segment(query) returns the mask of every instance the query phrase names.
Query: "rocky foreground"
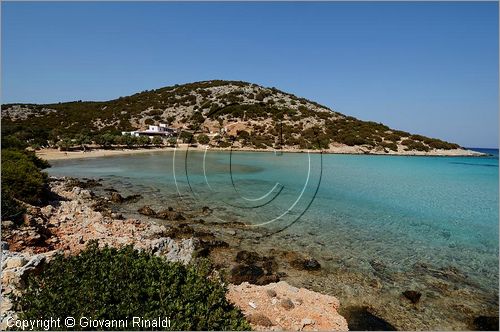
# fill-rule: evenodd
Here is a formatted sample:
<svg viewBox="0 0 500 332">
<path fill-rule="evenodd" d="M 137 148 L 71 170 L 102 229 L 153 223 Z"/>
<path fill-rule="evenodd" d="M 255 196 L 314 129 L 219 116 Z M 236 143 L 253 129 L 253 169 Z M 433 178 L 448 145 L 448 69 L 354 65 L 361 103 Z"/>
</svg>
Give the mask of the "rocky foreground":
<svg viewBox="0 0 500 332">
<path fill-rule="evenodd" d="M 126 245 L 164 257 L 168 260 L 188 263 L 194 256 L 198 256 L 218 246 L 224 246 L 225 242 L 212 238 L 208 240 L 203 238 L 207 234 L 193 231 L 188 225 L 172 227 L 157 224 L 148 219 L 125 219 L 121 214 L 113 213 L 106 208 L 107 199 L 118 203 L 135 197 L 124 197 L 113 191 L 108 199 L 98 197 L 82 183 L 71 179 L 52 179 L 50 185 L 55 199 L 43 208 L 28 206 L 22 226 L 17 227 L 10 221 L 2 221 L 2 270 L 1 329 L 5 329 L 8 320 L 16 317 L 16 311 L 12 299 L 17 296 L 21 296 L 26 276 L 37 271 L 58 252 L 67 255 L 79 254 L 89 241 L 97 240 L 100 246 L 120 247 Z M 279 274 L 272 272 L 265 257 L 258 257 L 251 253 L 242 251 L 237 258 L 241 262 L 231 270 L 230 282 L 236 283 L 228 285 L 228 299 L 241 308 L 253 328 L 261 330 L 348 330 L 346 320 L 338 314 L 339 302 L 336 298 L 307 290 L 296 288 L 279 279 Z M 186 219 L 183 215 L 170 209 L 158 213 L 145 206 L 139 213 L 146 215 L 153 215 L 172 222 Z M 306 269 L 315 269 L 317 262 L 293 255 L 292 263 Z"/>
</svg>

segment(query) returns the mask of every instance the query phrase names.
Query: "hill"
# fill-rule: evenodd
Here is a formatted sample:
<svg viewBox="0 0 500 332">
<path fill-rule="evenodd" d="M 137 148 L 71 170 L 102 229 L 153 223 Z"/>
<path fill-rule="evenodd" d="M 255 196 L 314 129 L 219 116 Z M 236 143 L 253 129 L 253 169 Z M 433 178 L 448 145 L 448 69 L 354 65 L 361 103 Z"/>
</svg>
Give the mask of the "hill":
<svg viewBox="0 0 500 332">
<path fill-rule="evenodd" d="M 72 142 L 84 140 L 88 144 L 101 142 L 103 136 L 121 135 L 121 131 L 142 129 L 152 124 L 164 123 L 185 133 L 180 136 L 185 141 L 192 139 L 218 147 L 227 147 L 265 149 L 279 148 L 294 149 L 318 149 L 334 152 L 420 154 L 466 154 L 466 150 L 455 144 L 390 128 L 380 123 L 360 120 L 334 111 L 317 103 L 274 88 L 268 88 L 246 82 L 213 80 L 172 86 L 142 92 L 129 96 L 102 102 L 80 101 L 51 104 L 7 104 L 2 106 L 2 137 L 12 137 L 35 147 L 46 147 L 62 141 Z"/>
</svg>

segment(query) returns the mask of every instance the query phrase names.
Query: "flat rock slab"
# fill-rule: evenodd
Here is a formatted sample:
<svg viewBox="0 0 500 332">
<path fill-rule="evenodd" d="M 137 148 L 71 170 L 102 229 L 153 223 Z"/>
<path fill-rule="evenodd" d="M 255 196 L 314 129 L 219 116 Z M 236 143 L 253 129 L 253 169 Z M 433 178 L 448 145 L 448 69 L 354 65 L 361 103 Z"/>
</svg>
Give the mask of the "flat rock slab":
<svg viewBox="0 0 500 332">
<path fill-rule="evenodd" d="M 340 305 L 338 300 L 332 296 L 322 294 L 302 288 L 294 287 L 283 281 L 262 286 L 253 285 L 246 282 L 236 285 L 230 284 L 228 288 L 227 299 L 241 309 L 255 330 L 283 330 L 306 331 L 318 330 L 339 331 L 348 331 L 347 321 L 337 311 Z M 293 304 L 286 307 L 281 306 L 282 301 Z"/>
</svg>

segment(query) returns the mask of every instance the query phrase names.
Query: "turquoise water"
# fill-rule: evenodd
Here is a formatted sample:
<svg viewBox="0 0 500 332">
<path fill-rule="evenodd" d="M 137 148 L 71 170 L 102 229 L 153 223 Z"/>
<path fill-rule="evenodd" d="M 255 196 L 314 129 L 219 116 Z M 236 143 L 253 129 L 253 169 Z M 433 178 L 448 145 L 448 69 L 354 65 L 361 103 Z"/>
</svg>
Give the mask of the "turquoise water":
<svg viewBox="0 0 500 332">
<path fill-rule="evenodd" d="M 334 257 L 332 264 L 341 260 L 345 266 L 369 273 L 371 261 L 380 261 L 393 273 L 412 272 L 416 264 L 425 263 L 437 268 L 453 267 L 465 275 L 474 287 L 498 296 L 498 239 L 499 235 L 498 150 L 493 157 L 417 157 L 395 156 L 290 154 L 235 152 L 231 155 L 226 152 L 202 152 L 176 153 L 175 161 L 171 152 L 53 162 L 50 174 L 100 178 L 131 192 L 139 192 L 146 196 L 148 203 L 161 207 L 180 194 L 185 205 L 209 205 L 215 209 L 217 219 L 225 221 L 241 220 L 249 225 L 262 225 L 273 232 L 278 232 L 270 242 L 306 251 L 324 257 Z M 408 285 L 415 280 L 402 280 Z"/>
</svg>

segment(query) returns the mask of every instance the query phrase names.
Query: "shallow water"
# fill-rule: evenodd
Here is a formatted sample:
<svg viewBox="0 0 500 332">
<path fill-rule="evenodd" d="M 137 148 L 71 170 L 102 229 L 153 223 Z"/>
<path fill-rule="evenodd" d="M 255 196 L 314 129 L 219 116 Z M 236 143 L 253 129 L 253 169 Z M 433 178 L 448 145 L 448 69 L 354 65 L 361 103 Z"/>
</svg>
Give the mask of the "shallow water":
<svg viewBox="0 0 500 332">
<path fill-rule="evenodd" d="M 498 155 L 490 157 L 425 157 L 309 154 L 305 153 L 195 152 L 184 153 L 180 151 L 53 162 L 49 174 L 83 177 L 102 178 L 107 184 L 125 193 L 141 193 L 145 198 L 136 204 L 151 204 L 155 209 L 176 204 L 187 207 L 210 206 L 215 210 L 214 217 L 220 221 L 242 221 L 251 226 L 259 225 L 271 231 L 272 235 L 258 242 L 250 241 L 246 244 L 250 249 L 268 250 L 279 247 L 305 252 L 317 258 L 323 265 L 322 273 L 313 278 L 293 273 L 288 274 L 291 281 L 338 296 L 344 306 L 368 305 L 377 308 L 378 313 L 399 328 L 468 329 L 470 317 L 498 311 Z M 423 293 L 422 306 L 409 306 L 400 298 L 401 290 L 416 289 Z"/>
</svg>

